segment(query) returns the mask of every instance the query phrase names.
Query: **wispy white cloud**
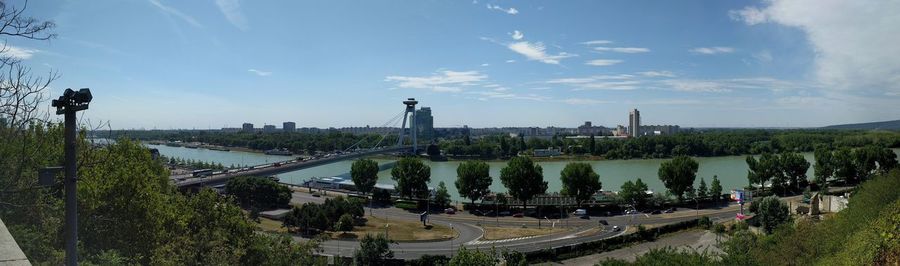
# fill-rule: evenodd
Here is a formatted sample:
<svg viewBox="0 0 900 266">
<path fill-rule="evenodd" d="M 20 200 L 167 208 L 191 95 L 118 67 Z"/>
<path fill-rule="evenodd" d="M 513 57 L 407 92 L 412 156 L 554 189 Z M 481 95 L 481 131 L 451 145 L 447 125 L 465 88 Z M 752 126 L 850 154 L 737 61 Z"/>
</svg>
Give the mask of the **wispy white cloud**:
<svg viewBox="0 0 900 266">
<path fill-rule="evenodd" d="M 714 47 L 699 47 L 689 50 L 690 52 L 698 54 L 705 54 L 709 55 L 726 53 L 730 53 L 734 52 L 735 48 L 729 47 L 716 46 Z"/>
<path fill-rule="evenodd" d="M 524 38 L 524 34 L 521 32 L 517 30 L 515 30 L 511 35 L 511 37 L 515 40 L 522 40 L 520 39 Z"/>
<path fill-rule="evenodd" d="M 663 83 L 677 91 L 694 92 L 728 92 L 733 91 L 729 88 L 727 88 L 727 83 L 720 82 L 707 80 L 667 80 Z"/>
<path fill-rule="evenodd" d="M 633 90 L 638 89 L 641 82 L 636 80 L 623 80 L 621 81 L 598 81 L 580 84 L 573 90 L 579 91 L 590 90 Z"/>
<path fill-rule="evenodd" d="M 517 60 L 510 59 L 505 61 L 507 63 L 515 63 L 516 61 Z"/>
<path fill-rule="evenodd" d="M 738 21 L 742 21 L 749 25 L 754 25 L 766 22 L 768 18 L 765 12 L 757 8 L 748 6 L 740 10 L 729 10 L 729 17 L 734 20 Z"/>
<path fill-rule="evenodd" d="M 216 0 L 215 2 L 219 9 L 230 23 L 241 30 L 245 31 L 249 29 L 249 25 L 247 20 L 240 8 L 240 3 L 236 0 Z"/>
<path fill-rule="evenodd" d="M 248 69 L 248 73 L 249 72 L 253 73 L 259 76 L 268 76 L 272 75 L 272 72 L 265 71 L 254 69 Z"/>
<path fill-rule="evenodd" d="M 547 54 L 545 46 L 541 42 L 533 43 L 525 41 L 514 42 L 507 45 L 508 48 L 513 51 L 523 55 L 530 60 L 538 61 L 549 64 L 559 64 L 561 59 L 578 56 L 577 55 L 564 52 L 561 52 L 555 55 Z"/>
<path fill-rule="evenodd" d="M 4 46 L 0 46 L 0 57 L 15 58 L 13 59 L 24 60 L 31 58 L 35 53 L 39 52 L 39 50 L 35 49 L 26 48 L 9 45 L 8 44 Z"/>
<path fill-rule="evenodd" d="M 592 40 L 590 41 L 586 41 L 581 43 L 581 44 L 586 45 L 597 45 L 610 44 L 614 42 L 607 40 Z"/>
<path fill-rule="evenodd" d="M 491 65 L 488 63 L 484 63 L 480 65 L 483 67 L 486 67 Z"/>
<path fill-rule="evenodd" d="M 456 71 L 444 70 L 429 76 L 418 77 L 412 76 L 389 76 L 385 78 L 386 82 L 395 82 L 399 88 L 426 89 L 438 92 L 461 92 L 463 87 L 475 86 L 486 80 L 488 76 L 477 71 Z"/>
<path fill-rule="evenodd" d="M 753 54 L 753 57 L 760 62 L 767 63 L 773 61 L 774 59 L 770 51 L 766 50 L 764 50 Z"/>
<path fill-rule="evenodd" d="M 519 94 L 501 91 L 472 91 L 466 93 L 478 96 L 478 100 L 485 101 L 489 99 L 513 99 L 520 100 L 543 101 L 550 100 L 550 97 L 540 95 L 533 93 L 523 94 Z"/>
<path fill-rule="evenodd" d="M 164 5 L 157 0 L 147 0 L 152 4 L 168 16 L 174 16 L 182 20 L 195 27 L 203 28 L 203 25 L 199 23 L 196 19 L 172 7 Z"/>
<path fill-rule="evenodd" d="M 596 59 L 588 61 L 584 64 L 588 65 L 595 66 L 608 66 L 618 64 L 623 62 L 623 60 L 607 59 Z"/>
<path fill-rule="evenodd" d="M 504 8 L 498 5 L 487 4 L 487 8 L 490 10 L 494 10 L 499 11 L 512 15 L 518 14 L 520 12 L 516 9 L 511 7 L 509 8 Z"/>
<path fill-rule="evenodd" d="M 612 52 L 625 53 L 643 53 L 650 52 L 650 49 L 646 48 L 634 47 L 593 47 L 594 50 L 604 52 L 608 51 Z"/>
<path fill-rule="evenodd" d="M 667 77 L 671 78 L 676 76 L 675 74 L 669 71 L 646 71 L 644 72 L 638 72 L 638 74 L 648 77 Z"/>
</svg>

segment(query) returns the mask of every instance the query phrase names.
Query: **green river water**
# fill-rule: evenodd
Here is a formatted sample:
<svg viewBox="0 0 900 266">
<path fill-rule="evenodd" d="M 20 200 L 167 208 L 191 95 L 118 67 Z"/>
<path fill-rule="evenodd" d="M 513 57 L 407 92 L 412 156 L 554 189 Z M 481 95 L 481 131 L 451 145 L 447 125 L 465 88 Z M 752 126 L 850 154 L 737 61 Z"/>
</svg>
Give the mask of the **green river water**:
<svg viewBox="0 0 900 266">
<path fill-rule="evenodd" d="M 666 190 L 659 180 L 657 173 L 660 163 L 668 159 L 632 159 L 630 160 L 604 160 L 588 161 L 599 175 L 604 190 L 618 190 L 625 181 L 640 178 L 654 191 L 661 192 Z M 171 147 L 160 145 L 146 145 L 159 150 L 161 154 L 167 156 L 221 163 L 227 167 L 231 165 L 255 165 L 292 159 L 290 156 L 280 156 L 234 151 L 227 152 L 202 149 L 190 149 L 182 147 Z M 725 192 L 748 185 L 746 177 L 748 169 L 744 156 L 723 156 L 721 157 L 695 157 L 699 164 L 698 177 L 694 185 L 699 184 L 700 178 L 705 178 L 708 186 L 714 174 L 718 176 Z M 334 176 L 349 173 L 353 161 L 342 161 L 334 163 L 277 175 L 284 183 L 300 184 L 311 177 Z M 444 181 L 454 200 L 461 200 L 453 183 L 456 178 L 456 169 L 460 162 L 456 161 L 434 162 L 426 160 L 424 162 L 431 167 L 431 187 L 436 187 L 439 182 Z M 548 183 L 548 193 L 561 190 L 560 172 L 569 161 L 553 161 L 551 162 L 538 162 L 543 168 L 544 178 Z M 505 162 L 493 161 L 489 163 L 491 176 L 495 178 L 490 190 L 501 192 L 506 191 L 499 179 L 501 168 L 505 166 Z M 389 170 L 379 172 L 379 183 L 394 184 Z M 813 153 L 801 153 L 805 158 L 813 164 Z M 813 179 L 813 166 L 807 172 L 808 178 Z M 376 159 L 380 165 L 393 160 Z M 900 149 L 894 149 L 894 152 L 900 154 Z"/>
</svg>

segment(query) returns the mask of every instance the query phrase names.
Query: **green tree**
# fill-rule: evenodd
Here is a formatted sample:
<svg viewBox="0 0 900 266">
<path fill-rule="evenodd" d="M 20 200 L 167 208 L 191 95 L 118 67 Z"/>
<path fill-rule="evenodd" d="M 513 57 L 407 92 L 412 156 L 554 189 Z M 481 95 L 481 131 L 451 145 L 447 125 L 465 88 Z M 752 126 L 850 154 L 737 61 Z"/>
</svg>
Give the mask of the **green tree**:
<svg viewBox="0 0 900 266">
<path fill-rule="evenodd" d="M 467 161 L 460 164 L 457 169 L 457 179 L 454 183 L 460 195 L 462 195 L 469 199 L 473 202 L 482 198 L 490 192 L 489 188 L 493 180 L 489 174 L 489 166 L 487 163 L 480 161 Z"/>
<path fill-rule="evenodd" d="M 291 190 L 287 186 L 280 184 L 269 178 L 259 177 L 236 177 L 230 179 L 226 184 L 225 189 L 228 194 L 233 195 L 239 204 L 247 208 L 270 209 L 288 205 L 292 196 Z"/>
<path fill-rule="evenodd" d="M 835 172 L 835 177 L 839 178 L 845 182 L 849 183 L 853 183 L 857 182 L 857 177 L 858 175 L 856 166 L 854 162 L 854 157 L 853 153 L 851 149 L 847 147 L 842 147 L 837 149 L 834 153 L 833 158 L 833 164 Z"/>
<path fill-rule="evenodd" d="M 717 175 L 714 175 L 713 179 L 712 179 L 708 194 L 709 196 L 713 197 L 713 200 L 717 202 L 721 200 L 722 191 L 723 189 L 718 178 L 717 179 Z"/>
<path fill-rule="evenodd" d="M 449 263 L 449 266 L 492 266 L 498 263 L 495 252 L 492 250 L 489 252 L 481 251 L 476 249 L 470 250 L 462 246 L 457 252 L 455 256 L 453 256 Z"/>
<path fill-rule="evenodd" d="M 692 185 L 696 177 L 696 173 L 698 169 L 699 165 L 696 161 L 689 157 L 683 156 L 679 156 L 667 161 L 663 162 L 659 168 L 658 175 L 660 179 L 668 190 L 681 201 L 683 199 L 683 195 Z"/>
<path fill-rule="evenodd" d="M 378 179 L 377 173 L 378 175 L 379 168 L 376 162 L 370 159 L 361 159 L 353 162 L 351 169 L 351 178 L 358 191 L 367 194 L 371 193 Z"/>
<path fill-rule="evenodd" d="M 763 188 L 765 183 L 770 181 L 778 175 L 782 173 L 778 160 L 778 156 L 768 153 L 763 153 L 758 160 L 752 156 L 747 156 L 746 161 L 748 165 L 748 180 L 751 185 L 756 184 Z"/>
<path fill-rule="evenodd" d="M 814 153 L 815 160 L 814 171 L 815 180 L 820 190 L 827 191 L 827 180 L 834 176 L 835 168 L 832 150 L 826 147 L 817 147 Z"/>
<path fill-rule="evenodd" d="M 782 184 L 782 188 L 790 188 L 791 191 L 796 192 L 801 191 L 802 189 L 808 182 L 806 178 L 806 174 L 811 164 L 801 155 L 797 153 L 783 153 L 780 157 L 781 167 L 790 184 Z"/>
<path fill-rule="evenodd" d="M 442 208 L 450 204 L 450 196 L 444 182 L 440 181 L 437 189 L 435 195 L 435 203 Z"/>
<path fill-rule="evenodd" d="M 639 178 L 634 182 L 630 181 L 626 181 L 621 187 L 619 192 L 619 196 L 627 203 L 633 204 L 635 208 L 643 208 L 646 204 L 647 196 L 646 191 L 648 190 L 648 186 Z"/>
<path fill-rule="evenodd" d="M 425 165 L 421 160 L 413 157 L 405 157 L 400 159 L 391 172 L 392 178 L 397 184 L 397 189 L 402 196 L 408 197 L 412 197 L 420 199 L 427 199 L 430 193 L 428 189 L 427 185 L 430 180 L 431 171 L 429 166 Z"/>
<path fill-rule="evenodd" d="M 769 196 L 753 202 L 752 204 L 757 206 L 751 206 L 756 214 L 756 218 L 761 224 L 763 229 L 768 233 L 772 233 L 776 227 L 786 222 L 790 221 L 790 213 L 787 205 L 775 196 Z"/>
<path fill-rule="evenodd" d="M 387 261 L 389 259 L 393 258 L 394 254 L 390 249 L 389 245 L 395 242 L 390 240 L 383 234 L 374 235 L 368 234 L 362 238 L 360 242 L 360 247 L 354 254 L 354 265 L 384 265 Z"/>
<path fill-rule="evenodd" d="M 590 137 L 588 145 L 588 150 L 590 154 L 595 155 L 596 155 L 596 142 L 594 134 L 591 134 Z"/>
<path fill-rule="evenodd" d="M 349 214 L 345 214 L 341 215 L 334 227 L 336 231 L 341 231 L 345 233 L 353 230 L 354 228 L 354 218 Z"/>
<path fill-rule="evenodd" d="M 701 177 L 701 179 L 699 185 L 696 192 L 697 196 L 701 199 L 705 199 L 709 196 L 707 186 L 704 178 Z"/>
<path fill-rule="evenodd" d="M 531 199 L 536 195 L 546 193 L 548 182 L 543 180 L 542 167 L 536 164 L 528 157 L 520 156 L 515 156 L 509 161 L 506 167 L 501 169 L 501 181 L 508 190 L 509 195 L 523 202 L 523 209 L 527 208 L 527 201 Z"/>
<path fill-rule="evenodd" d="M 589 200 L 593 195 L 595 193 L 603 187 L 599 179 L 599 175 L 595 173 L 590 164 L 581 162 L 573 162 L 567 164 L 561 172 L 560 177 L 562 184 L 562 189 L 561 194 L 575 197 L 578 202 L 583 202 Z"/>
</svg>

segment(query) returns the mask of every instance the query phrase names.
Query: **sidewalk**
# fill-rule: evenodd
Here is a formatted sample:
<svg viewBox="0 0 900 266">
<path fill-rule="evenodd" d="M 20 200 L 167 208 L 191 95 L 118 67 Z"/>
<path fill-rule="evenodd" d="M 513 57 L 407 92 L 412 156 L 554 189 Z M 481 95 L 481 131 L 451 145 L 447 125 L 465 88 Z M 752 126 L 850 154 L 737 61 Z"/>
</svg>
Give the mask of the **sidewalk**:
<svg viewBox="0 0 900 266">
<path fill-rule="evenodd" d="M 626 260 L 633 263 L 636 257 L 653 249 L 657 249 L 665 247 L 675 247 L 686 250 L 691 249 L 701 251 L 705 249 L 711 253 L 718 253 L 722 252 L 716 246 L 716 235 L 710 231 L 704 230 L 690 230 L 669 235 L 652 242 L 643 243 L 607 252 L 590 255 L 571 259 L 556 263 L 551 263 L 551 265 L 594 265 L 609 258 Z"/>
<path fill-rule="evenodd" d="M 27 258 L 13 238 L 4 223 L 0 219 L 0 266 L 8 266 L 31 265 Z"/>
</svg>

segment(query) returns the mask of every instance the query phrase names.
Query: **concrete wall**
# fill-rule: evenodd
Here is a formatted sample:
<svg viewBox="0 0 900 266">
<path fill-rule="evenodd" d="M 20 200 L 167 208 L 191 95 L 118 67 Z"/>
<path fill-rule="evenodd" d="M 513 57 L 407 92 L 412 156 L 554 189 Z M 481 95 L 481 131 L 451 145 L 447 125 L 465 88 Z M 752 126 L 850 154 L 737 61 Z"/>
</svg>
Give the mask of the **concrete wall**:
<svg viewBox="0 0 900 266">
<path fill-rule="evenodd" d="M 31 265 L 27 258 L 13 238 L 4 223 L 0 219 L 0 266 L 5 266 Z"/>
<path fill-rule="evenodd" d="M 847 198 L 844 198 L 836 196 L 822 196 L 819 202 L 819 210 L 822 212 L 828 212 L 835 213 L 840 211 L 847 207 L 848 202 Z"/>
</svg>

